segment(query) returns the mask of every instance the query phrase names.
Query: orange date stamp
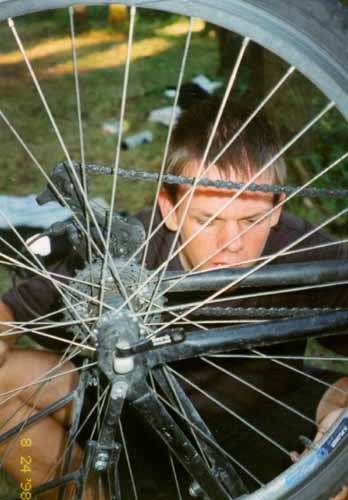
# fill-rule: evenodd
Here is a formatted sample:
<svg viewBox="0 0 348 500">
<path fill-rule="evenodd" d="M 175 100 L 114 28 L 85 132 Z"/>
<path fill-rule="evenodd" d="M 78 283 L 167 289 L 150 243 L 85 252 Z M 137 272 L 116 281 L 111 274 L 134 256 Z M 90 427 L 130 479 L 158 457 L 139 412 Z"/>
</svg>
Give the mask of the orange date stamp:
<svg viewBox="0 0 348 500">
<path fill-rule="evenodd" d="M 20 471 L 23 475 L 23 481 L 20 482 L 20 497 L 19 495 L 20 500 L 32 500 L 32 480 L 30 477 L 32 470 L 32 456 L 28 454 L 29 455 L 20 455 Z M 32 439 L 23 437 L 25 438 L 20 439 L 20 446 L 23 448 L 28 448 L 28 453 L 30 448 L 32 445 Z"/>
</svg>

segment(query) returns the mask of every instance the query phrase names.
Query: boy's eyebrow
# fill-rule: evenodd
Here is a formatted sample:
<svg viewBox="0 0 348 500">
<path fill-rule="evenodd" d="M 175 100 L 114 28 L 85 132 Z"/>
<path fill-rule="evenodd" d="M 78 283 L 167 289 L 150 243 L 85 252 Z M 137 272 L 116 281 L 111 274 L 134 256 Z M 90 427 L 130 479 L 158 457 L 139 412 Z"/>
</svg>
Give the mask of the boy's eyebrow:
<svg viewBox="0 0 348 500">
<path fill-rule="evenodd" d="M 210 218 L 214 216 L 214 213 L 207 212 L 200 209 L 195 209 L 194 208 L 190 209 L 190 211 L 193 215 Z M 259 211 L 249 214 L 246 216 L 241 218 L 241 219 L 245 219 L 264 216 L 268 211 L 267 209 Z M 220 216 L 215 217 L 216 220 L 225 220 L 225 218 L 221 217 L 221 213 Z"/>
</svg>

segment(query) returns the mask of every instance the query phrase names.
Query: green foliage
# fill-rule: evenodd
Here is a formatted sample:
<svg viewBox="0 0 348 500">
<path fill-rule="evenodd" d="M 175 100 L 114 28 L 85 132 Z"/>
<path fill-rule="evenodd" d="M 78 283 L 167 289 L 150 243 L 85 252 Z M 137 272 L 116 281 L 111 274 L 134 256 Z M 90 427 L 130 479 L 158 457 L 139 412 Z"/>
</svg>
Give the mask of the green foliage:
<svg viewBox="0 0 348 500">
<path fill-rule="evenodd" d="M 347 140 L 348 128 L 347 122 L 340 117 L 337 111 L 330 113 L 324 117 L 316 127 L 315 141 L 312 141 L 312 146 L 310 151 L 305 151 L 289 156 L 289 163 L 298 162 L 305 166 L 308 179 L 315 175 L 320 173 L 325 168 L 331 165 L 345 155 L 348 151 L 348 144 Z M 348 158 L 339 163 L 331 170 L 313 183 L 313 187 L 329 189 L 348 189 Z M 319 223 L 330 216 L 344 209 L 347 205 L 346 199 L 342 198 L 331 198 L 328 196 L 324 198 L 316 198 L 309 200 L 312 205 L 313 222 Z M 342 236 L 345 232 L 347 226 L 345 218 L 338 219 L 330 226 L 329 230 L 338 236 Z M 299 201 L 296 205 L 298 212 L 302 215 Z M 303 216 L 308 216 L 308 210 L 304 209 Z"/>
</svg>

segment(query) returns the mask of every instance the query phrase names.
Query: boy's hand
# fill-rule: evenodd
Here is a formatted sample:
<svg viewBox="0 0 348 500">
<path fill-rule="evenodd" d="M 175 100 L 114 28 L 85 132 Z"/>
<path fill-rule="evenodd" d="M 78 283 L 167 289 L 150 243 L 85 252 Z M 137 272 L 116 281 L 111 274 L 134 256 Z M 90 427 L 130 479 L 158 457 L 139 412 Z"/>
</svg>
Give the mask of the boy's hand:
<svg viewBox="0 0 348 500">
<path fill-rule="evenodd" d="M 8 346 L 6 343 L 1 340 L 0 341 L 0 367 L 2 366 L 6 359 L 7 354 L 8 350 Z"/>
<path fill-rule="evenodd" d="M 327 431 L 331 425 L 335 422 L 342 412 L 344 408 L 348 407 L 348 377 L 341 377 L 334 385 L 325 392 L 318 405 L 316 413 L 316 421 L 318 425 L 318 430 L 313 442 L 319 441 Z M 348 487 L 346 484 L 339 493 L 335 497 L 331 497 L 330 500 L 348 500 Z M 299 460 L 301 456 L 296 452 L 292 452 L 292 457 L 293 461 Z M 304 454 L 308 451 L 306 448 L 303 454 Z M 339 391 L 335 390 L 335 387 L 339 389 Z"/>
<path fill-rule="evenodd" d="M 315 437 L 313 442 L 316 442 L 320 440 L 328 429 L 336 420 L 342 412 L 342 408 L 338 408 L 334 410 L 327 414 L 320 424 L 318 431 Z M 338 494 L 328 500 L 348 500 L 348 486 L 345 485 Z M 308 451 L 307 447 L 301 455 L 296 452 L 291 452 L 292 460 L 297 461 L 303 456 Z"/>
<path fill-rule="evenodd" d="M 0 331 L 1 335 L 0 340 L 0 368 L 6 360 L 7 353 L 11 346 L 15 343 L 19 336 L 13 335 L 6 336 L 6 332 L 9 328 L 10 325 L 6 324 L 15 321 L 14 315 L 10 307 L 0 300 Z"/>
<path fill-rule="evenodd" d="M 316 413 L 316 421 L 319 425 L 318 431 L 314 439 L 315 442 L 322 438 L 325 433 L 334 422 L 335 422 L 342 412 L 342 410 L 348 406 L 348 377 L 341 377 L 334 385 L 325 392 L 318 405 Z M 346 484 L 336 496 L 331 498 L 330 500 L 348 500 L 348 488 Z M 340 389 L 340 391 L 335 390 L 334 386 Z"/>
<path fill-rule="evenodd" d="M 317 433 L 314 439 L 314 442 L 320 440 L 331 425 L 335 422 L 342 412 L 343 408 L 341 407 L 337 408 L 333 410 L 325 416 L 321 422 Z M 348 488 L 346 484 L 339 493 L 335 497 L 331 497 L 330 500 L 348 500 Z M 320 405 L 327 393 L 325 393 L 318 407 L 318 409 Z M 329 391 L 333 390 L 333 392 L 338 392 L 331 389 L 327 390 Z"/>
</svg>

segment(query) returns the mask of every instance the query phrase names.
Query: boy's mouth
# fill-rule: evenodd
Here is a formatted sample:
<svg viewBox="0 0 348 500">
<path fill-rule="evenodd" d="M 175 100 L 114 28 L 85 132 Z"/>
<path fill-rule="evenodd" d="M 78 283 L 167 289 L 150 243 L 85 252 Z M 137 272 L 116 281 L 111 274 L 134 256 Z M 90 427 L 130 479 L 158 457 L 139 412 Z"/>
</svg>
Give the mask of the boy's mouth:
<svg viewBox="0 0 348 500">
<path fill-rule="evenodd" d="M 211 267 L 216 268 L 236 268 L 245 267 L 245 264 L 244 266 L 241 264 L 233 262 L 225 262 L 220 261 L 216 262 L 212 262 L 211 264 Z"/>
</svg>

